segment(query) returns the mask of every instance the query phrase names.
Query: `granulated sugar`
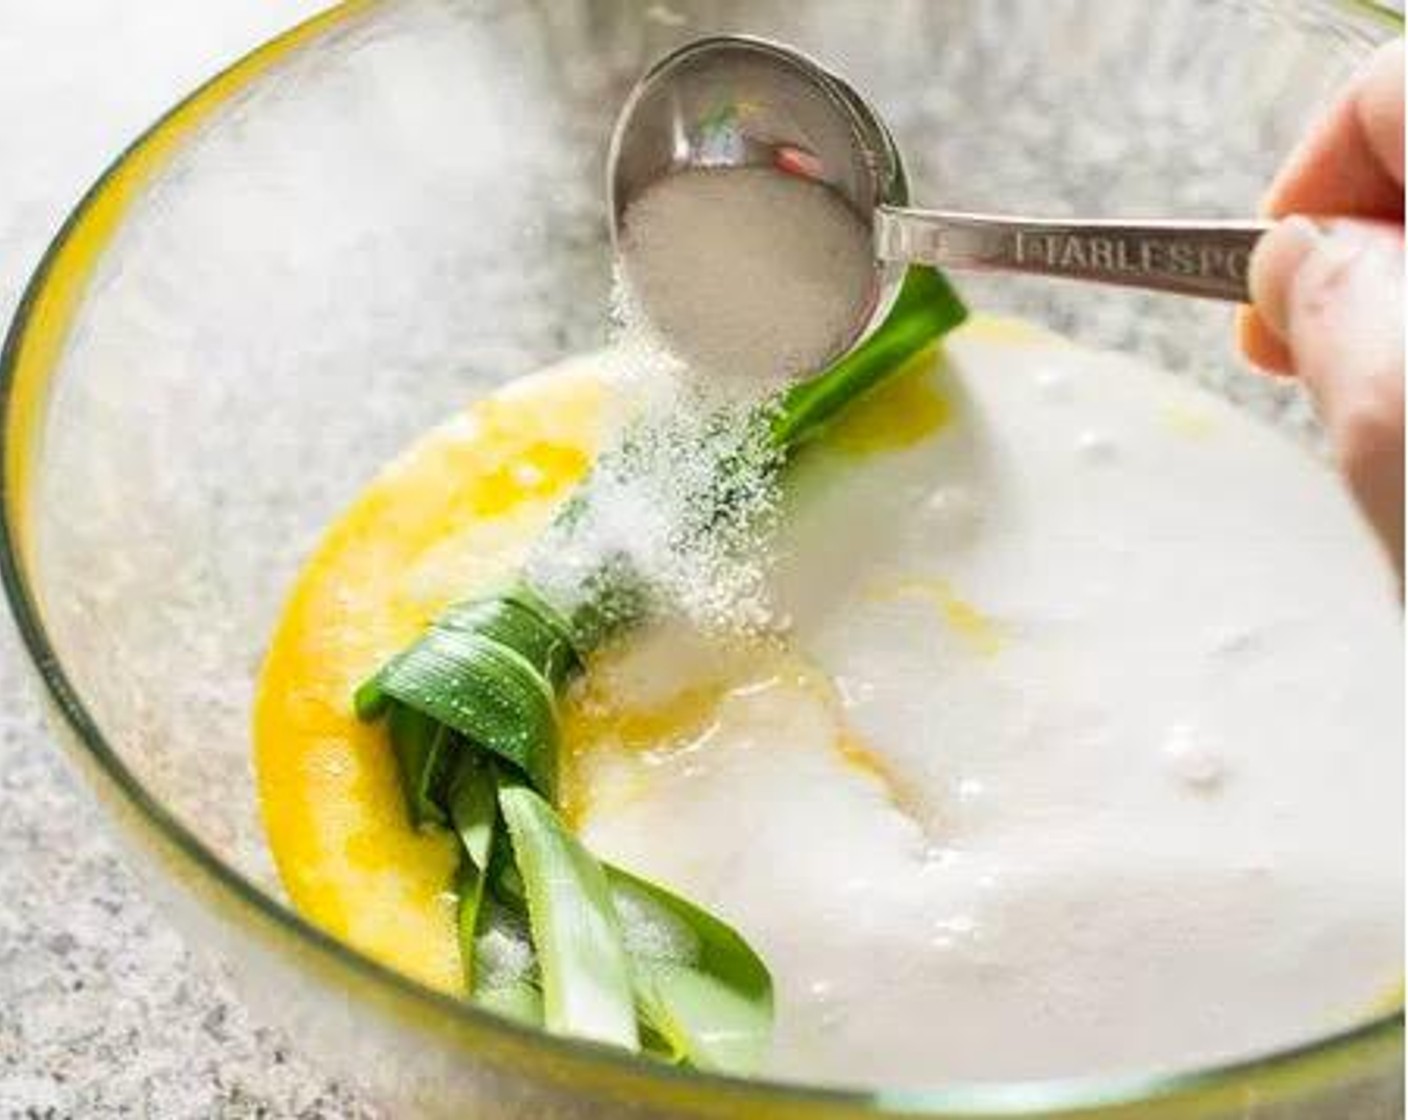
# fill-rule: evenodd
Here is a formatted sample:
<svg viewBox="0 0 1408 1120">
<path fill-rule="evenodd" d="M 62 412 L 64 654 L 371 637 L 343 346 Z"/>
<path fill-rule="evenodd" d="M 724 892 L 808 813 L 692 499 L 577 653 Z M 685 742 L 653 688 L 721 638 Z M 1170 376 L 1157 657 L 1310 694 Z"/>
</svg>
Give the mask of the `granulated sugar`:
<svg viewBox="0 0 1408 1120">
<path fill-rule="evenodd" d="M 765 397 L 744 400 L 699 391 L 685 366 L 637 336 L 627 335 L 611 353 L 617 416 L 591 475 L 571 506 L 553 524 L 530 556 L 526 573 L 534 586 L 566 614 L 600 597 L 603 572 L 612 583 L 648 594 L 651 610 L 685 619 L 705 632 L 753 632 L 769 627 L 771 618 L 767 579 L 778 494 L 780 457 L 769 442 Z"/>
<path fill-rule="evenodd" d="M 666 347 L 688 363 L 698 377 L 776 385 L 816 371 L 848 343 L 870 308 L 876 278 L 869 225 L 830 188 L 811 180 L 761 167 L 694 170 L 670 175 L 646 190 L 626 211 L 621 249 L 628 298 L 627 317 L 638 315 Z"/>
<path fill-rule="evenodd" d="M 654 610 L 682 617 L 706 632 L 755 632 L 773 625 L 767 579 L 778 494 L 780 457 L 769 443 L 766 410 L 786 383 L 819 369 L 845 344 L 869 302 L 874 270 L 868 227 L 833 191 L 819 183 L 762 168 L 693 171 L 672 175 L 649 189 L 627 212 L 613 316 L 617 326 L 616 422 L 585 489 L 536 549 L 527 572 L 534 585 L 568 613 L 602 595 L 602 580 L 646 593 Z"/>
</svg>

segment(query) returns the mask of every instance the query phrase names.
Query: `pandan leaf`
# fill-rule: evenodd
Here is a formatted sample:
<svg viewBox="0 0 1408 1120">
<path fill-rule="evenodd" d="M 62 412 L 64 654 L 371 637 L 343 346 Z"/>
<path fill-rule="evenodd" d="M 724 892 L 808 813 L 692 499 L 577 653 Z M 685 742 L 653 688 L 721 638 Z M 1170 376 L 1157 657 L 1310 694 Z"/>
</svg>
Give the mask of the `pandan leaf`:
<svg viewBox="0 0 1408 1120">
<path fill-rule="evenodd" d="M 468 859 L 475 869 L 482 873 L 488 873 L 493 836 L 498 819 L 497 791 L 498 779 L 491 763 L 466 751 L 449 787 L 448 802 L 450 820 Z"/>
<path fill-rule="evenodd" d="M 368 722 L 375 720 L 385 715 L 390 704 L 390 699 L 380 688 L 380 672 L 361 684 L 354 692 L 353 705 L 355 714 L 360 720 Z"/>
<path fill-rule="evenodd" d="M 967 317 L 967 308 L 943 275 L 929 268 L 910 268 L 894 306 L 881 327 L 858 348 L 819 375 L 788 390 L 772 420 L 772 437 L 776 446 L 791 451 L 820 433 L 845 407 L 902 368 L 906 360 L 939 337 L 961 324 Z"/>
<path fill-rule="evenodd" d="M 668 1045 L 669 1052 L 699 1069 L 749 1073 L 758 1070 L 769 1043 L 773 1014 L 772 978 L 763 962 L 736 930 L 693 904 L 655 884 L 616 867 L 604 865 L 630 959 L 635 993 L 645 1023 Z"/>
<path fill-rule="evenodd" d="M 560 688 L 570 674 L 580 668 L 580 662 L 572 643 L 568 625 L 538 596 L 526 587 L 518 587 L 500 596 L 461 603 L 449 608 L 434 624 L 441 629 L 472 633 L 490 639 L 512 650 L 531 664 L 555 692 Z"/>
<path fill-rule="evenodd" d="M 543 1018 L 536 959 L 522 896 L 505 903 L 506 892 L 491 890 L 490 883 L 513 866 L 498 807 L 499 775 L 488 758 L 468 756 L 461 765 L 449 792 L 450 817 L 464 853 L 457 882 L 457 932 L 467 991 L 475 1001 L 490 1009 L 531 1025 L 542 1026 Z"/>
<path fill-rule="evenodd" d="M 499 801 L 525 888 L 530 928 L 542 982 L 544 1019 L 548 1030 L 637 1050 L 639 1046 L 630 967 L 605 872 L 595 858 L 570 834 L 546 800 L 525 786 L 501 787 Z"/>
<path fill-rule="evenodd" d="M 470 946 L 468 959 L 473 961 L 468 989 L 473 1000 L 488 1009 L 531 1026 L 544 1027 L 544 1007 L 539 970 L 526 912 L 503 904 L 488 890 L 480 895 L 481 907 L 475 917 L 475 932 L 468 942 Z M 466 946 L 465 925 L 462 920 L 460 928 L 462 953 Z"/>
<path fill-rule="evenodd" d="M 418 711 L 396 704 L 390 712 L 389 735 L 398 763 L 407 810 L 413 825 L 419 828 L 431 823 L 444 824 L 447 817 L 439 802 L 441 787 L 449 770 L 450 758 L 449 732 L 444 726 Z"/>
<path fill-rule="evenodd" d="M 480 966 L 477 944 L 487 897 L 487 871 L 475 865 L 471 859 L 465 858 L 461 863 L 456 882 L 456 932 L 466 990 L 473 994 L 477 986 Z"/>
<path fill-rule="evenodd" d="M 648 1016 L 639 1011 L 639 1002 L 638 1000 L 639 1027 L 642 1052 L 660 1061 L 674 1065 L 686 1064 L 685 1056 L 670 1039 L 655 1030 Z"/>
<path fill-rule="evenodd" d="M 525 773 L 536 788 L 551 796 L 556 780 L 557 729 L 554 692 L 538 668 L 514 648 L 472 630 L 443 627 L 437 624 L 418 642 L 386 665 L 377 678 L 378 688 L 388 696 L 457 732 L 474 745 L 497 754 Z"/>
<path fill-rule="evenodd" d="M 490 887 L 495 897 L 508 907 L 526 912 L 526 888 L 508 843 L 496 844 L 491 862 Z"/>
</svg>

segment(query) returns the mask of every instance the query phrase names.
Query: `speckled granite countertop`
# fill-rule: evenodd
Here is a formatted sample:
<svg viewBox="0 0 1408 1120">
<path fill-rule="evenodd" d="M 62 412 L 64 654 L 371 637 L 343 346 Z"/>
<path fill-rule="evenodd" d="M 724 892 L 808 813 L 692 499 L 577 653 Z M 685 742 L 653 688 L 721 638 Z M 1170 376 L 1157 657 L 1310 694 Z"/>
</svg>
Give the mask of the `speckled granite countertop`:
<svg viewBox="0 0 1408 1120">
<path fill-rule="evenodd" d="M 307 1064 L 288 1041 L 252 1022 L 238 1002 L 186 951 L 119 860 L 41 717 L 11 625 L 0 620 L 0 1055 L 0 1117 L 372 1117 L 375 1111 Z M 175 100 L 224 63 L 327 3 L 318 0 L 0 0 L 0 324 L 7 323 L 26 279 L 70 207 L 117 151 Z M 1126 318 L 1113 314 L 1104 342 L 1119 343 Z M 1164 331 L 1182 331 L 1182 320 L 1169 316 Z M 1028 115 L 1024 128 L 1040 127 L 1040 119 Z"/>
<path fill-rule="evenodd" d="M 362 1117 L 373 1113 L 306 1065 L 284 1040 L 251 1022 L 237 1003 L 190 957 L 95 826 L 88 795 L 68 769 L 39 711 L 9 619 L 0 638 L 0 1067 L 0 1117 Z M 214 69 L 324 5 L 319 0 L 131 0 L 0 0 L 0 320 L 7 324 L 25 282 L 67 211 L 112 156 L 160 112 Z"/>
</svg>

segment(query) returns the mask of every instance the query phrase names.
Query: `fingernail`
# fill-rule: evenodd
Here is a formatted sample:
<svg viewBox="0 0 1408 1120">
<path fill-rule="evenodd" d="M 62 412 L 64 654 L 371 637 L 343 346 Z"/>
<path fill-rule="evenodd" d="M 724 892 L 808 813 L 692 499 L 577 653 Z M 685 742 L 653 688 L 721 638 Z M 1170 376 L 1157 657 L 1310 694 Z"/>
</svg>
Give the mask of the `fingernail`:
<svg viewBox="0 0 1408 1120">
<path fill-rule="evenodd" d="M 1248 281 L 1253 304 L 1264 321 L 1284 342 L 1288 338 L 1289 296 L 1293 279 L 1306 259 L 1325 239 L 1325 235 L 1312 220 L 1296 214 L 1281 221 L 1259 240 L 1249 263 Z"/>
</svg>

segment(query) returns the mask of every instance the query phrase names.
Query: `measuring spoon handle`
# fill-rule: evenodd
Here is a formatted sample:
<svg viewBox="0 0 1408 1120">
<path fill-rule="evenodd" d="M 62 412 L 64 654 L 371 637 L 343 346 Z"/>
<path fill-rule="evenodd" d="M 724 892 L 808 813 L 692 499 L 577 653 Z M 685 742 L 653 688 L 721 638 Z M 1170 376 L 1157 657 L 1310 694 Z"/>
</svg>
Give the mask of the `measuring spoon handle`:
<svg viewBox="0 0 1408 1120">
<path fill-rule="evenodd" d="M 1247 277 L 1250 252 L 1272 223 L 1260 221 L 1177 221 L 1065 220 L 981 215 L 884 206 L 875 212 L 876 255 L 883 261 L 923 264 L 952 269 L 979 269 L 1060 277 L 1238 302 L 1250 302 Z"/>
</svg>

